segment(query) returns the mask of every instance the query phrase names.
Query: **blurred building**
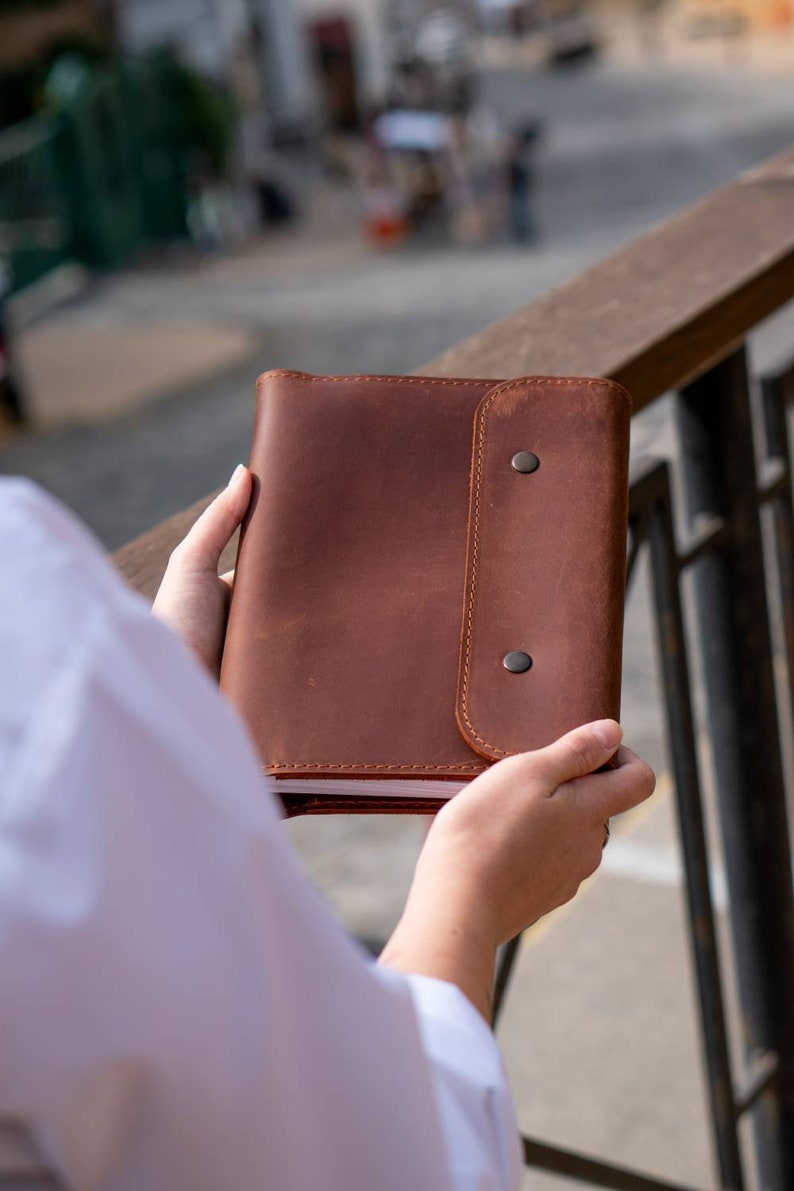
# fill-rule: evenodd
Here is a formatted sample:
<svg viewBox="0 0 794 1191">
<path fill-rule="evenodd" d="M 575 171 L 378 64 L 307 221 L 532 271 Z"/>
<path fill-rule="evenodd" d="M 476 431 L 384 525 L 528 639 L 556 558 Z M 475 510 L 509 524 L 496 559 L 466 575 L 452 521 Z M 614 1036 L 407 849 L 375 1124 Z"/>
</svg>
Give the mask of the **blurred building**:
<svg viewBox="0 0 794 1191">
<path fill-rule="evenodd" d="M 477 0 L 387 0 L 387 21 L 392 57 L 397 60 L 415 57 L 423 41 L 429 50 L 431 57 L 450 57 L 450 51 L 454 54 L 461 37 L 469 34 L 479 23 L 479 10 Z"/>
<path fill-rule="evenodd" d="M 383 102 L 388 90 L 390 69 L 387 19 L 389 0 L 299 0 L 326 114 L 332 124 L 341 128 L 355 126 L 367 111 Z"/>
<path fill-rule="evenodd" d="M 304 137 L 316 123 L 317 105 L 313 74 L 298 0 L 118 0 L 118 32 L 123 47 L 135 51 L 165 44 L 173 46 L 185 60 L 220 81 L 225 82 L 238 97 L 244 112 L 254 109 L 267 118 L 271 136 L 277 141 Z"/>
<path fill-rule="evenodd" d="M 395 79 L 406 64 L 424 64 L 429 71 L 457 70 L 470 54 L 470 35 L 476 24 L 476 0 L 298 0 L 304 16 L 324 106 L 333 127 L 350 127 L 353 108 L 365 114 L 395 99 Z"/>
</svg>

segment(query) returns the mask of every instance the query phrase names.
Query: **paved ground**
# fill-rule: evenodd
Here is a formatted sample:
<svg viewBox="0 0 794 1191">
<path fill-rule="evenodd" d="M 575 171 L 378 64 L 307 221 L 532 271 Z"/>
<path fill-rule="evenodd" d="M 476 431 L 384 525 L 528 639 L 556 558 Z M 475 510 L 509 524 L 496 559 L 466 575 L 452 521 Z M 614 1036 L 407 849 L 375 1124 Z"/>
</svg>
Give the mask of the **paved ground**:
<svg viewBox="0 0 794 1191">
<path fill-rule="evenodd" d="M 794 133 L 794 85 L 781 74 L 748 66 L 729 70 L 719 59 L 676 67 L 663 58 L 639 66 L 627 54 L 591 70 L 563 75 L 533 75 L 513 63 L 485 75 L 486 92 L 507 116 L 531 101 L 548 115 L 537 202 L 543 240 L 531 251 L 504 243 L 468 250 L 423 244 L 393 256 L 373 256 L 357 238 L 355 200 L 346 192 L 325 185 L 308 229 L 269 238 L 228 262 L 152 264 L 106 281 L 33 331 L 75 338 L 132 327 L 138 333 L 179 323 L 242 334 L 253 346 L 249 359 L 161 401 L 140 404 L 123 415 L 18 438 L 0 447 L 0 470 L 31 474 L 72 504 L 112 548 L 221 483 L 247 451 L 254 376 L 266 366 L 298 367 L 311 371 L 408 370 L 579 270 L 624 240 L 790 142 Z M 664 778 L 654 805 L 623 821 L 608 848 L 604 870 L 574 907 L 553 917 L 527 939 L 503 1028 L 523 1126 L 529 1131 L 701 1186 L 712 1185 L 669 781 Z M 289 825 L 314 876 L 345 921 L 362 937 L 380 941 L 396 917 L 423 829 L 416 822 L 321 820 Z M 624 716 L 629 738 L 664 772 L 665 762 L 652 641 L 641 577 L 628 614 Z M 674 452 L 669 410 L 662 401 L 635 426 L 634 451 Z M 794 317 L 789 313 L 768 326 L 755 347 L 762 365 L 781 357 L 794 344 Z M 567 1184 L 537 1176 L 530 1185 L 551 1191 Z M 95 407 L 105 378 L 94 369 Z"/>
<path fill-rule="evenodd" d="M 27 411 L 39 430 L 69 422 L 92 422 L 137 407 L 148 400 L 160 397 L 170 389 L 200 383 L 210 370 L 214 373 L 250 357 L 254 338 L 244 330 L 201 323 L 174 323 L 134 326 L 121 323 L 108 326 L 81 325 L 77 335 L 69 325 L 39 325 L 20 334 L 18 344 L 18 362 L 26 381 Z"/>
</svg>

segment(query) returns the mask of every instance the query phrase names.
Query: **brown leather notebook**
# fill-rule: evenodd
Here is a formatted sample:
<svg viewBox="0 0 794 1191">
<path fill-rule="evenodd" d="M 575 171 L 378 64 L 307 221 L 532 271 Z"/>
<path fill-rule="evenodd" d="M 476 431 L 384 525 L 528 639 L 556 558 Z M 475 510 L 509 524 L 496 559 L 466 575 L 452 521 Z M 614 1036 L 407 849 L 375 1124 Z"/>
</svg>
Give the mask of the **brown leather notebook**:
<svg viewBox="0 0 794 1191">
<path fill-rule="evenodd" d="M 273 775 L 288 812 L 429 812 L 502 756 L 544 745 L 580 723 L 619 712 L 626 536 L 630 397 L 619 385 L 603 380 L 529 377 L 503 381 L 384 376 L 321 376 L 277 370 L 260 376 L 251 460 L 255 488 L 241 537 L 220 684 L 247 721 L 267 771 Z"/>
</svg>

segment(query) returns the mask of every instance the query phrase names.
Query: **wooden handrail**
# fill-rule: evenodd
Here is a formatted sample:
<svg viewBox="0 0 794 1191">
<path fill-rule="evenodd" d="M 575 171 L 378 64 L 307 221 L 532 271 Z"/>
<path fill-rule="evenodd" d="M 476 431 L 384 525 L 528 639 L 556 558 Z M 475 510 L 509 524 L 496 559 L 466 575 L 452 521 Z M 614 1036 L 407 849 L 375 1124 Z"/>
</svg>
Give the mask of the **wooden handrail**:
<svg viewBox="0 0 794 1191">
<path fill-rule="evenodd" d="M 623 383 L 633 396 L 636 411 L 702 373 L 710 364 L 726 356 L 748 331 L 794 296 L 794 150 L 788 150 L 639 237 L 566 284 L 442 354 L 425 370 L 434 375 L 509 376 L 531 374 L 605 376 Z"/>
<path fill-rule="evenodd" d="M 787 150 L 628 244 L 565 285 L 466 340 L 417 371 L 426 375 L 496 378 L 535 374 L 604 376 L 620 381 L 632 394 L 636 412 L 666 392 L 695 378 L 731 351 L 753 327 L 794 297 L 794 150 Z M 116 564 L 130 583 L 151 598 L 171 552 L 210 497 L 165 521 L 115 553 Z"/>
</svg>

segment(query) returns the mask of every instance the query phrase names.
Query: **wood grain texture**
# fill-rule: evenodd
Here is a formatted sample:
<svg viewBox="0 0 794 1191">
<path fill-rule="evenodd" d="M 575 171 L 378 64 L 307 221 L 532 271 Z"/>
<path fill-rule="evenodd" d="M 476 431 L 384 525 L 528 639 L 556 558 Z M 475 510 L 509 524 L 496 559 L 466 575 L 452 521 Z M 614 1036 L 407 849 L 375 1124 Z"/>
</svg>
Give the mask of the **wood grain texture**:
<svg viewBox="0 0 794 1191">
<path fill-rule="evenodd" d="M 423 375 L 497 378 L 530 375 L 575 375 L 611 378 L 623 384 L 633 396 L 635 412 L 665 393 L 695 378 L 732 351 L 753 327 L 794 297 L 794 148 L 783 153 L 647 233 L 556 290 L 466 340 L 417 371 Z M 120 549 L 114 557 L 121 572 L 134 587 L 152 598 L 173 548 L 211 498 L 206 498 Z"/>
</svg>

